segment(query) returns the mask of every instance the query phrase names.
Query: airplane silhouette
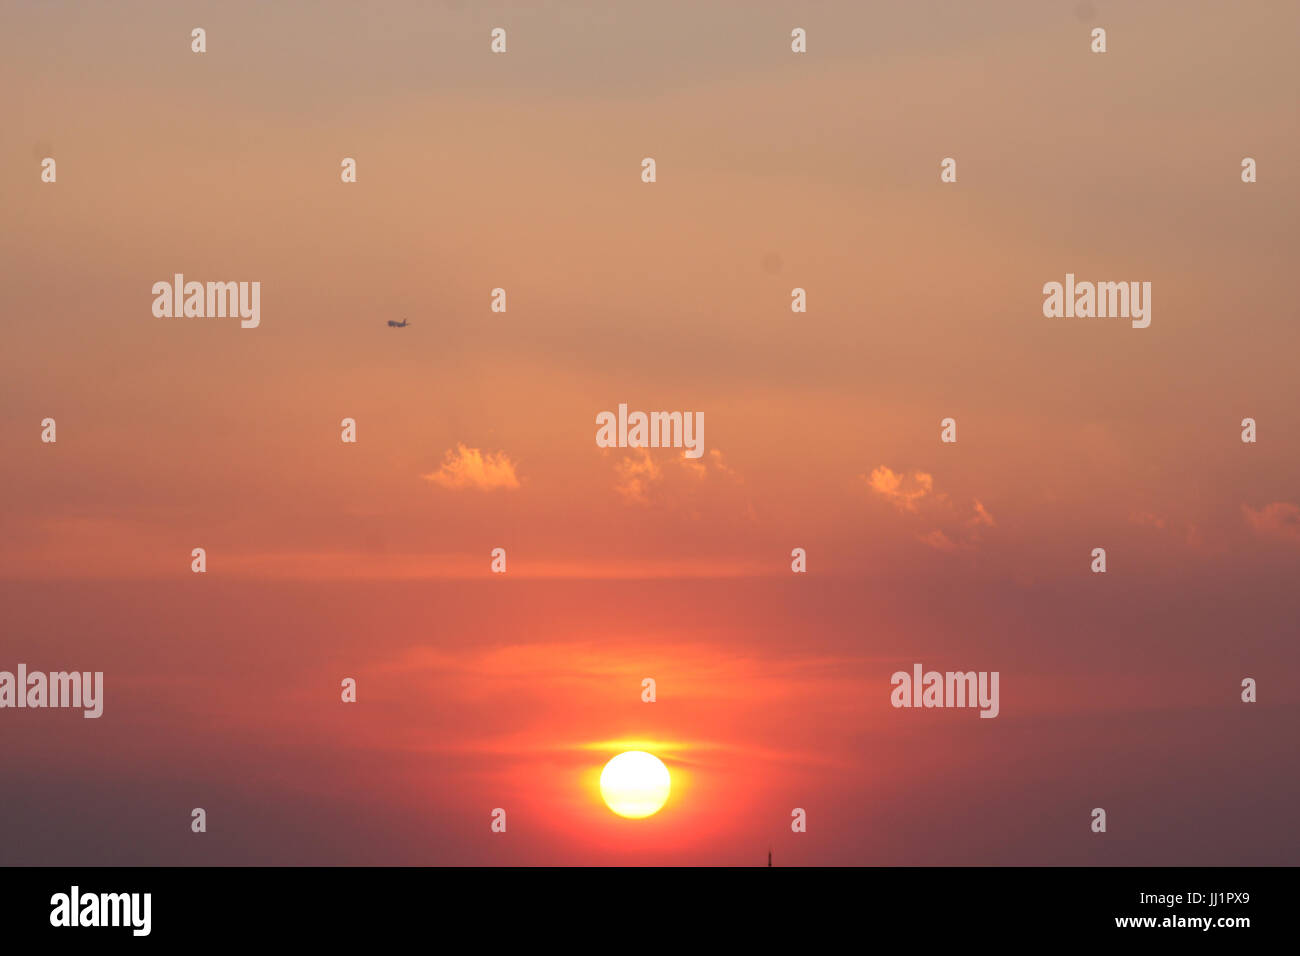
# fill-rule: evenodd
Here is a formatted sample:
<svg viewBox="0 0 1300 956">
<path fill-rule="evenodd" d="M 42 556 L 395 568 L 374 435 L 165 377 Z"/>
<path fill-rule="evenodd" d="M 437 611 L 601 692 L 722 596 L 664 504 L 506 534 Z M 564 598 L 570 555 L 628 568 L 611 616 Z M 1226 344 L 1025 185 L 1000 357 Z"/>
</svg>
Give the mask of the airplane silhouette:
<svg viewBox="0 0 1300 956">
<path fill-rule="evenodd" d="M 401 328 L 405 327 L 409 324 L 408 320 L 404 318 L 401 322 L 397 322 L 392 320 L 388 320 L 387 325 L 390 327 L 394 327 Z"/>
</svg>

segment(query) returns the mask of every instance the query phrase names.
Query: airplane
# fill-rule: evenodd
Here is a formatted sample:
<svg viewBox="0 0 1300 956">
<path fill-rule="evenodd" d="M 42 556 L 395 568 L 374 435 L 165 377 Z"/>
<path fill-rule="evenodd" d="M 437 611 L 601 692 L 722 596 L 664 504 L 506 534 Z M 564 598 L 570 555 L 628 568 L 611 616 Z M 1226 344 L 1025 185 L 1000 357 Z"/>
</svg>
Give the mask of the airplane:
<svg viewBox="0 0 1300 956">
<path fill-rule="evenodd" d="M 388 320 L 387 324 L 389 327 L 393 327 L 400 328 L 407 327 L 409 323 L 407 319 L 404 318 L 401 322 L 397 322 L 392 320 Z"/>
</svg>

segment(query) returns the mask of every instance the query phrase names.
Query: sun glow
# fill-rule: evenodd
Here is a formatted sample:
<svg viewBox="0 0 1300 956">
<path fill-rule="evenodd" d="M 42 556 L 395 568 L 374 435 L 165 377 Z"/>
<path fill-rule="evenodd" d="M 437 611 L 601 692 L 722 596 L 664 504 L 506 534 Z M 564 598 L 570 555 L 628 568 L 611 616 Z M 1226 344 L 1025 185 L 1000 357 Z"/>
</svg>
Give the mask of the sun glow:
<svg viewBox="0 0 1300 956">
<path fill-rule="evenodd" d="M 669 795 L 671 783 L 669 771 L 660 759 L 645 751 L 627 751 L 612 758 L 605 766 L 600 776 L 601 795 L 612 811 L 621 816 L 634 819 L 648 817 L 662 808 Z"/>
</svg>

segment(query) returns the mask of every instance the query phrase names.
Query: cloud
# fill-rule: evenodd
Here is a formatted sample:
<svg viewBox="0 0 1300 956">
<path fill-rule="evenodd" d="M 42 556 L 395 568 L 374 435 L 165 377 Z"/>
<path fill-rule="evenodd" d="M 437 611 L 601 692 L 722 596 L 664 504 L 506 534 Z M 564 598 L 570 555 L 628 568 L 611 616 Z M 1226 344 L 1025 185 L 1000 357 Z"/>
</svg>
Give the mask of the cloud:
<svg viewBox="0 0 1300 956">
<path fill-rule="evenodd" d="M 649 494 L 650 487 L 662 480 L 662 470 L 654 461 L 647 450 L 642 448 L 637 450 L 641 456 L 637 457 L 626 456 L 615 463 L 616 480 L 615 491 L 626 500 L 635 504 L 648 505 L 650 501 Z"/>
<path fill-rule="evenodd" d="M 974 504 L 975 515 L 966 523 L 972 527 L 992 527 L 996 526 L 995 520 L 978 499 L 975 499 Z"/>
<path fill-rule="evenodd" d="M 1209 549 L 1203 532 L 1200 527 L 1191 521 L 1157 514 L 1149 511 L 1132 511 L 1129 516 L 1129 522 L 1139 527 L 1153 529 L 1171 536 L 1179 535 L 1181 529 L 1184 545 L 1189 549 L 1194 551 L 1208 553 Z"/>
<path fill-rule="evenodd" d="M 619 458 L 615 465 L 616 480 L 615 491 L 628 502 L 643 506 L 653 503 L 681 503 L 678 499 L 693 497 L 698 493 L 690 489 L 701 487 L 700 483 L 719 478 L 736 483 L 744 483 L 740 475 L 725 462 L 723 454 L 719 449 L 712 449 L 701 459 L 691 459 L 677 451 L 657 462 L 646 448 L 633 448 L 628 455 Z M 689 481 L 684 485 L 673 476 L 686 476 Z"/>
<path fill-rule="evenodd" d="M 929 474 L 918 471 L 909 476 L 904 473 L 896 473 L 886 466 L 882 465 L 874 469 L 869 477 L 863 476 L 872 490 L 889 500 L 901 510 L 916 512 L 920 500 L 933 493 L 933 477 Z"/>
<path fill-rule="evenodd" d="M 918 536 L 918 539 L 940 551 L 951 552 L 958 550 L 958 545 L 951 540 L 943 531 L 936 529 L 926 534 Z"/>
<path fill-rule="evenodd" d="M 722 452 L 716 448 L 709 451 L 707 457 L 699 459 L 690 459 L 683 456 L 679 459 L 681 465 L 694 476 L 700 479 L 706 479 L 711 472 L 740 481 L 740 476 L 724 462 Z"/>
<path fill-rule="evenodd" d="M 868 475 L 860 476 L 872 491 L 895 506 L 902 513 L 917 516 L 928 524 L 938 525 L 929 531 L 917 535 L 917 539 L 939 551 L 950 552 L 972 548 L 980 541 L 982 529 L 996 526 L 996 521 L 980 500 L 974 498 L 970 515 L 963 518 L 962 513 L 946 493 L 934 491 L 933 475 L 921 471 L 897 472 L 881 464 Z"/>
<path fill-rule="evenodd" d="M 435 484 L 452 489 L 474 488 L 488 490 L 499 488 L 514 489 L 520 487 L 515 464 L 502 452 L 493 454 L 458 443 L 457 448 L 447 452 L 445 461 L 439 470 L 421 477 Z"/>
<path fill-rule="evenodd" d="M 1129 517 L 1130 522 L 1140 526 L 1161 529 L 1165 528 L 1167 522 L 1165 518 L 1150 512 L 1143 511 L 1131 513 Z"/>
<path fill-rule="evenodd" d="M 1258 510 L 1243 504 L 1242 509 L 1247 523 L 1257 535 L 1295 542 L 1300 542 L 1300 507 L 1291 502 L 1273 502 Z"/>
</svg>

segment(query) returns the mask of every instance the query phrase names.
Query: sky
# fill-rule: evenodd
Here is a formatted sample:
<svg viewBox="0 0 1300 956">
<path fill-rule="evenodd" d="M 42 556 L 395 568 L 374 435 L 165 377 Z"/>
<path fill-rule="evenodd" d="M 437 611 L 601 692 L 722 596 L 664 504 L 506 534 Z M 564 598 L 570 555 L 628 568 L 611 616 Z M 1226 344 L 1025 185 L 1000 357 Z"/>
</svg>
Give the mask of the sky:
<svg viewBox="0 0 1300 956">
<path fill-rule="evenodd" d="M 1300 503 L 1294 264 L 1298 225 L 1295 7 L 1268 2 L 730 3 L 124 3 L 107 7 L 18 1 L 0 9 L 0 484 L 0 669 L 104 671 L 105 714 L 0 709 L 0 864 L 761 864 L 819 865 L 1294 864 L 1297 860 Z M 597 447 L 595 415 L 619 407 L 703 412 L 706 453 Z M 1065 277 L 1152 283 L 1152 322 L 1044 318 L 1042 286 Z M 1000 672 L 1000 711 L 892 708 L 890 674 L 925 668 Z M 154 317 L 152 286 L 178 273 L 197 281 L 260 281 L 262 321 Z M 642 821 L 614 816 L 593 782 L 604 762 L 626 748 L 656 752 L 674 778 L 665 809 Z M 507 28 L 508 53 L 489 52 L 495 26 Z M 958 182 L 940 183 L 942 158 L 957 159 Z M 808 53 L 790 52 L 793 27 L 807 29 Z M 191 808 L 207 810 L 208 832 L 190 832 Z M 340 182 L 342 158 L 357 159 L 357 183 Z M 1089 52 L 1096 26 L 1107 29 L 1107 53 Z"/>
</svg>

